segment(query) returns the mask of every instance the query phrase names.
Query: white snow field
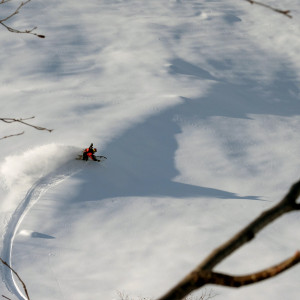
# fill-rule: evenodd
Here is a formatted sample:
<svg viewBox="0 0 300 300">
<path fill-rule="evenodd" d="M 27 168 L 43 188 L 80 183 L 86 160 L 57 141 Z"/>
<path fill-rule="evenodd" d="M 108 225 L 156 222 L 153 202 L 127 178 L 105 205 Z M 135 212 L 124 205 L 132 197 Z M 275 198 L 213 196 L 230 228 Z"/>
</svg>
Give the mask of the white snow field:
<svg viewBox="0 0 300 300">
<path fill-rule="evenodd" d="M 266 209 L 271 207 L 285 195 L 291 185 L 299 179 L 300 127 L 300 9 L 298 0 L 264 0 L 266 4 L 291 11 L 292 19 L 262 7 L 239 0 L 153 0 L 51 1 L 31 0 L 8 24 L 19 29 L 29 29 L 36 25 L 38 33 L 47 35 L 45 39 L 9 32 L 1 27 L 0 76 L 1 117 L 25 118 L 36 116 L 28 122 L 55 130 L 51 133 L 37 130 L 17 123 L 9 124 L 1 123 L 0 138 L 25 131 L 23 135 L 0 140 L 1 149 L 0 174 L 0 257 L 11 265 L 25 281 L 31 300 L 118 300 L 118 290 L 136 299 L 143 297 L 154 299 L 162 295 L 198 264 L 213 250 Z M 257 238 L 220 264 L 215 270 L 238 275 L 258 271 L 282 261 L 299 250 L 299 213 L 293 212 L 282 217 L 261 232 Z M 214 299 L 237 300 L 295 300 L 300 298 L 300 267 L 296 266 L 277 277 L 239 289 L 208 285 L 217 295 Z M 1 265 L 0 295 L 13 299 L 26 299 L 23 288 L 7 267 Z M 93 142 L 99 154 L 109 157 L 104 163 L 76 161 L 74 157 Z M 1 6 L 0 20 L 21 3 L 15 0 Z"/>
</svg>

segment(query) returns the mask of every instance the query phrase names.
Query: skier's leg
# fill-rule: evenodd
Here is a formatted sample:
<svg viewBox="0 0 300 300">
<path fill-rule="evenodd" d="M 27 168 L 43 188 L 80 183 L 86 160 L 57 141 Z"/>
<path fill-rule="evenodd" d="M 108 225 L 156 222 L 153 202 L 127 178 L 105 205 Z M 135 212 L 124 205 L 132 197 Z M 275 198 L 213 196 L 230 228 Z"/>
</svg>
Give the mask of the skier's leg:
<svg viewBox="0 0 300 300">
<path fill-rule="evenodd" d="M 83 153 L 83 158 L 82 159 L 86 161 L 88 160 L 88 157 L 86 152 Z"/>
</svg>

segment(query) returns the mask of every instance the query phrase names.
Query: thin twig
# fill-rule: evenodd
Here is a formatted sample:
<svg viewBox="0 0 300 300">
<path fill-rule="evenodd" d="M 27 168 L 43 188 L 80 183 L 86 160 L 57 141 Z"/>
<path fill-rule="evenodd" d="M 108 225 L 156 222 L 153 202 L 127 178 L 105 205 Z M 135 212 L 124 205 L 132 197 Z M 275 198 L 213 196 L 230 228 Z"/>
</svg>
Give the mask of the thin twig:
<svg viewBox="0 0 300 300">
<path fill-rule="evenodd" d="M 28 0 L 25 2 L 21 2 L 21 3 L 17 8 L 15 11 L 5 18 L 1 20 L 0 21 L 0 22 L 4 22 L 11 18 L 15 15 L 18 14 L 20 9 L 32 0 Z"/>
<path fill-rule="evenodd" d="M 11 1 L 12 0 L 1 0 L 0 4 L 3 4 Z"/>
<path fill-rule="evenodd" d="M 44 127 L 34 125 L 27 122 L 25 122 L 25 121 L 36 118 L 33 115 L 32 117 L 26 118 L 0 118 L 0 121 L 2 121 L 6 123 L 12 123 L 16 122 L 24 124 L 24 125 L 32 127 L 38 130 L 45 130 L 52 133 L 53 129 L 48 129 Z"/>
<path fill-rule="evenodd" d="M 275 8 L 271 6 L 257 1 L 251 0 L 244 0 L 246 1 L 250 3 L 250 4 L 254 4 L 259 5 L 272 10 L 276 12 L 284 15 L 290 18 L 292 18 L 292 15 L 290 15 L 290 10 L 283 10 Z"/>
<path fill-rule="evenodd" d="M 12 137 L 22 135 L 26 132 L 22 131 L 24 132 L 19 133 L 6 136 L 5 136 L 1 138 L 0 139 L 0 140 Z"/>
<path fill-rule="evenodd" d="M 9 265 L 8 263 L 4 261 L 0 258 L 0 261 L 6 266 L 16 275 L 18 279 L 21 283 L 23 287 L 25 293 L 28 300 L 30 300 L 29 294 L 28 293 L 27 288 L 25 284 L 16 271 L 10 266 Z"/>
<path fill-rule="evenodd" d="M 34 32 L 33 31 L 38 28 L 36 27 L 35 27 L 29 30 L 21 30 L 15 29 L 9 26 L 4 23 L 5 22 L 14 16 L 18 14 L 21 8 L 31 1 L 32 0 L 28 0 L 24 2 L 23 2 L 19 5 L 15 11 L 5 18 L 1 20 L 0 19 L 0 24 L 5 27 L 8 31 L 15 33 L 20 33 L 31 34 L 36 36 L 40 38 L 45 38 L 45 36 L 43 35 L 38 34 Z M 2 0 L 2 2 L 0 2 L 0 4 L 3 4 L 11 0 Z"/>
<path fill-rule="evenodd" d="M 54 131 L 52 130 L 54 129 L 50 129 L 39 126 L 34 125 L 27 122 L 27 120 L 32 120 L 30 119 L 36 118 L 34 116 L 32 117 L 26 118 L 22 118 L 16 119 L 18 118 L 0 118 L 0 121 L 2 121 L 6 123 L 16 123 L 14 122 L 20 123 L 27 126 L 32 127 L 37 130 L 44 130 L 50 132 Z M 24 134 L 24 130 L 23 132 L 6 136 L 0 138 L 0 140 L 11 137 L 16 136 L 18 136 Z"/>
</svg>

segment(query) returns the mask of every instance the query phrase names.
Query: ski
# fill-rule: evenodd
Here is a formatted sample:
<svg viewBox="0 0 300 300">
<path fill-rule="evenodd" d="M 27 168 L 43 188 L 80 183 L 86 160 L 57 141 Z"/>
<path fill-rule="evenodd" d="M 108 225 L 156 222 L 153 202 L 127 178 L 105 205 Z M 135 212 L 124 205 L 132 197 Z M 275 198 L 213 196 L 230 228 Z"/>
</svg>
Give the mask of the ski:
<svg viewBox="0 0 300 300">
<path fill-rule="evenodd" d="M 100 162 L 105 160 L 108 158 L 104 156 L 95 156 L 97 160 L 100 160 Z M 78 160 L 82 160 L 83 156 L 84 155 L 78 155 L 77 158 L 74 159 Z"/>
</svg>

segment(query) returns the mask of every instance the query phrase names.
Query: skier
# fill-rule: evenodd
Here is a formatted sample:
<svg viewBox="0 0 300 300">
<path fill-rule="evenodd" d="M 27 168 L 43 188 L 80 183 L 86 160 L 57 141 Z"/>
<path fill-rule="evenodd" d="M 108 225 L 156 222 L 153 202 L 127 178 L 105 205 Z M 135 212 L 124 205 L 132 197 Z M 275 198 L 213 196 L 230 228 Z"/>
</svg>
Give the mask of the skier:
<svg viewBox="0 0 300 300">
<path fill-rule="evenodd" d="M 97 149 L 93 147 L 93 143 L 91 143 L 90 147 L 85 149 L 83 152 L 83 154 L 82 159 L 86 161 L 88 160 L 88 158 L 92 159 L 92 160 L 100 162 L 100 160 L 98 160 L 94 154 L 96 151 L 97 153 Z"/>
</svg>

